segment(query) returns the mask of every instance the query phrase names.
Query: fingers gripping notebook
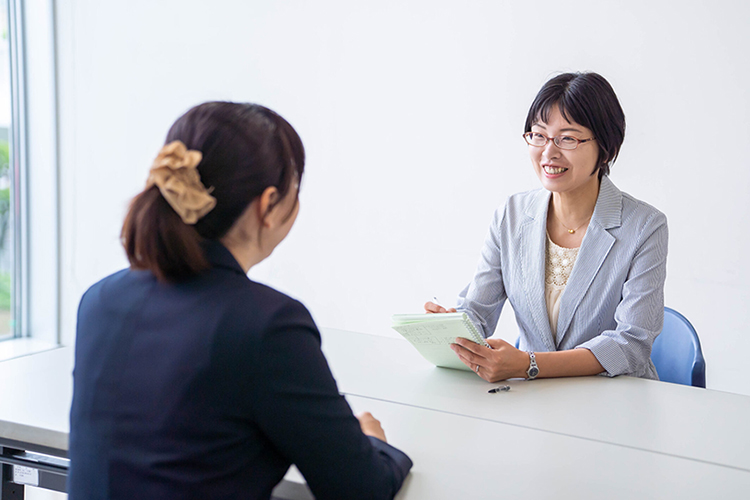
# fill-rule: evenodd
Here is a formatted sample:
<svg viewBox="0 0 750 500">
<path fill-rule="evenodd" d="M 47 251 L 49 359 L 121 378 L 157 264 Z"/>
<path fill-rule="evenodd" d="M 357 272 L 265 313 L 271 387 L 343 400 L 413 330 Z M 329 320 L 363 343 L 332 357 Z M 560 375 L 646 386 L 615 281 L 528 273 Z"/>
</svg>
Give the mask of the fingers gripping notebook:
<svg viewBox="0 0 750 500">
<path fill-rule="evenodd" d="M 464 312 L 431 314 L 397 314 L 392 316 L 392 328 L 398 332 L 415 347 L 424 358 L 436 366 L 470 371 L 470 368 L 465 365 L 452 350 L 450 346 L 458 336 L 482 345 L 489 347 L 479 332 Z"/>
</svg>

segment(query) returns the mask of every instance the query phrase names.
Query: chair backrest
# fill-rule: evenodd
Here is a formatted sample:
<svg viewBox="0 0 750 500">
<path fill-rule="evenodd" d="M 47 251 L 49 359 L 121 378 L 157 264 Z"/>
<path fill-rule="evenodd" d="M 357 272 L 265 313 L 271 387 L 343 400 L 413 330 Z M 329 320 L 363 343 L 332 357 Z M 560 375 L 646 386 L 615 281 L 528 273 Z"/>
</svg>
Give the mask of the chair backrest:
<svg viewBox="0 0 750 500">
<path fill-rule="evenodd" d="M 651 358 L 656 368 L 659 378 L 663 381 L 705 388 L 705 362 L 697 333 L 689 321 L 680 313 L 665 306 L 664 323 L 662 331 L 653 343 Z"/>
</svg>

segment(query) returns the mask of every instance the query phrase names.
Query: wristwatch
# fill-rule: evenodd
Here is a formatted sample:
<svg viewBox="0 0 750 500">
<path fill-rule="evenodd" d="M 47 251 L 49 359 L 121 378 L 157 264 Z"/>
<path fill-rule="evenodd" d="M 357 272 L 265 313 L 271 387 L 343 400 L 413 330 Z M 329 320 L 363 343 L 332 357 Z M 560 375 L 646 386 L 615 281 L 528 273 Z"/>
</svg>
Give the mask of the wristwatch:
<svg viewBox="0 0 750 500">
<path fill-rule="evenodd" d="M 532 380 L 537 377 L 539 373 L 539 369 L 537 365 L 534 352 L 530 351 L 528 352 L 530 359 L 530 365 L 527 371 L 527 379 Z"/>
</svg>

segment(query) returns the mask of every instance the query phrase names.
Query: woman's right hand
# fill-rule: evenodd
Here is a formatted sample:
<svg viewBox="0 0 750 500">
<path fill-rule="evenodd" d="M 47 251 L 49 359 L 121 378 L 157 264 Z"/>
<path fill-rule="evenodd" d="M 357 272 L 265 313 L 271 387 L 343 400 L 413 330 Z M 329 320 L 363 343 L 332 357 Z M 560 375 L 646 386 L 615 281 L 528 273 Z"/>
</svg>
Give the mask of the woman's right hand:
<svg viewBox="0 0 750 500">
<path fill-rule="evenodd" d="M 356 416 L 359 421 L 362 431 L 365 435 L 374 437 L 384 442 L 387 442 L 384 431 L 379 421 L 369 412 L 365 412 Z"/>
<path fill-rule="evenodd" d="M 432 302 L 426 302 L 424 305 L 425 313 L 455 313 L 457 309 L 453 308 L 447 309 L 439 305 Z"/>
</svg>

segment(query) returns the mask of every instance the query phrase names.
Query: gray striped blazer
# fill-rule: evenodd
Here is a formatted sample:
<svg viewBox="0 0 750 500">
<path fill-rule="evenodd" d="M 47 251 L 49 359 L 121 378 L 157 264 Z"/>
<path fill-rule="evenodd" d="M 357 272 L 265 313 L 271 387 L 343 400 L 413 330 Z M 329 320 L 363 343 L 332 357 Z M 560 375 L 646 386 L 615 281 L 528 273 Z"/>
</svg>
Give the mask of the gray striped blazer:
<svg viewBox="0 0 750 500">
<path fill-rule="evenodd" d="M 486 336 L 492 335 L 506 298 L 511 303 L 520 332 L 520 349 L 540 352 L 584 348 L 592 352 L 610 376 L 625 374 L 658 380 L 650 355 L 653 341 L 662 329 L 668 234 L 666 216 L 656 209 L 622 192 L 605 175 L 602 179 L 595 209 L 561 300 L 556 337 L 552 335 L 545 299 L 545 256 L 547 211 L 551 192 L 541 189 L 511 196 L 505 206 L 496 211 L 482 250 L 480 260 L 473 280 L 459 295 L 457 308 L 466 312 Z"/>
</svg>

